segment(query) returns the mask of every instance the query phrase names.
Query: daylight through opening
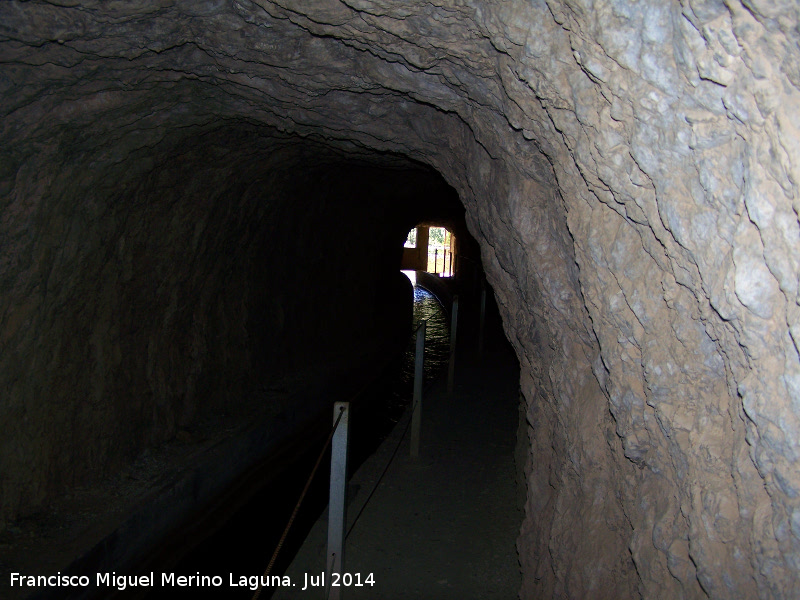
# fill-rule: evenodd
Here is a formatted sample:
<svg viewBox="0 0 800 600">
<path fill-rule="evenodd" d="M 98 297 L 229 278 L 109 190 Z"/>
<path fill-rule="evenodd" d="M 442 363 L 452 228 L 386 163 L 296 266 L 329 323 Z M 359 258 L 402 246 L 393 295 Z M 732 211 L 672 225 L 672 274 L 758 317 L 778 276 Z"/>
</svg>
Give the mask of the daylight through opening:
<svg viewBox="0 0 800 600">
<path fill-rule="evenodd" d="M 404 244 L 404 249 L 402 269 L 424 271 L 443 277 L 450 278 L 456 275 L 458 259 L 456 236 L 444 226 L 438 226 L 418 225 L 410 230 Z"/>
</svg>

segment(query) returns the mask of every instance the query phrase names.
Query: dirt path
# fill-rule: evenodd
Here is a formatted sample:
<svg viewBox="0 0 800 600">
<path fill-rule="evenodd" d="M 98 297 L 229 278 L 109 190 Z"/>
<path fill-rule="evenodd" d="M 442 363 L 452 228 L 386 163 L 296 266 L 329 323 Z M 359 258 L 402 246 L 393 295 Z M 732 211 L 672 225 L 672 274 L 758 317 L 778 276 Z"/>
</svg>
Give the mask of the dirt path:
<svg viewBox="0 0 800 600">
<path fill-rule="evenodd" d="M 410 459 L 408 435 L 403 436 L 409 417 L 407 413 L 384 444 L 352 477 L 349 522 L 356 517 L 398 444 L 399 448 L 391 466 L 355 524 L 346 544 L 345 570 L 365 582 L 371 573 L 374 584 L 342 589 L 342 598 L 379 600 L 516 599 L 520 581 L 515 543 L 522 516 L 518 508 L 514 456 L 518 418 L 518 368 L 515 358 L 506 345 L 490 345 L 482 362 L 467 353 L 459 354 L 454 395 L 447 396 L 444 379 L 437 380 L 423 400 L 423 424 L 421 458 Z M 326 598 L 324 589 L 310 587 L 303 592 L 307 575 L 318 577 L 325 567 L 325 544 L 327 520 L 326 512 L 315 526 L 287 573 L 295 587 L 275 588 L 274 599 Z"/>
</svg>

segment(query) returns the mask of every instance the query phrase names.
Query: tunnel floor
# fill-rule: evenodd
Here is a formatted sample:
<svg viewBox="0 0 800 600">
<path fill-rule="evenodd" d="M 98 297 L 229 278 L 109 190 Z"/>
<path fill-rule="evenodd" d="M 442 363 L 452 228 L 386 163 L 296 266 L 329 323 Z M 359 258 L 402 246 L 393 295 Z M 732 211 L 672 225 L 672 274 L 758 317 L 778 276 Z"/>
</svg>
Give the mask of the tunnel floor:
<svg viewBox="0 0 800 600">
<path fill-rule="evenodd" d="M 423 401 L 423 418 L 420 458 L 409 457 L 408 410 L 391 435 L 352 477 L 349 487 L 348 526 L 344 571 L 365 585 L 342 588 L 342 597 L 349 599 L 425 599 L 516 598 L 521 582 L 515 545 L 522 517 L 516 483 L 514 455 L 518 422 L 519 372 L 517 360 L 497 324 L 488 332 L 483 356 L 478 356 L 474 339 L 466 339 L 459 347 L 453 395 L 446 394 L 446 371 L 427 389 Z M 326 597 L 322 589 L 303 586 L 324 571 L 328 515 L 324 512 L 286 573 L 295 587 L 272 588 L 272 599 Z"/>
</svg>

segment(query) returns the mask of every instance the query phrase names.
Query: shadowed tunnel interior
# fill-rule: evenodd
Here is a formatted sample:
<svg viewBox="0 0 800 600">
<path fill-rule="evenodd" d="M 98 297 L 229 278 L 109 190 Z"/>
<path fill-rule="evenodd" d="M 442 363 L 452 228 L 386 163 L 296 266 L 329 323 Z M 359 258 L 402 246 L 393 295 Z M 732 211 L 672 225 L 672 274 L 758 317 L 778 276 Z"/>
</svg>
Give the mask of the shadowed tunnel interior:
<svg viewBox="0 0 800 600">
<path fill-rule="evenodd" d="M 272 416 L 304 402 L 276 392 L 353 380 L 407 334 L 409 288 L 397 270 L 407 232 L 420 222 L 450 225 L 488 279 L 521 370 L 521 482 L 527 495 L 518 541 L 522 598 L 789 598 L 796 592 L 800 569 L 800 282 L 800 165 L 800 18 L 793 2 L 692 0 L 644 1 L 154 0 L 11 0 L 0 3 L 0 544 L 12 554 L 27 520 L 73 498 L 81 486 L 104 486 L 167 440 L 191 441 L 194 432 Z"/>
<path fill-rule="evenodd" d="M 456 194 L 432 171 L 398 156 L 346 152 L 267 129 L 230 124 L 169 132 L 156 144 L 125 158 L 122 168 L 95 168 L 60 179 L 61 203 L 55 198 L 46 217 L 52 266 L 14 311 L 35 310 L 37 300 L 49 306 L 41 331 L 58 330 L 46 350 L 46 371 L 32 378 L 40 390 L 53 390 L 60 400 L 54 407 L 50 394 L 36 394 L 53 425 L 38 430 L 36 444 L 46 462 L 54 462 L 58 478 L 36 490 L 39 494 L 114 470 L 150 445 L 172 438 L 207 412 L 240 414 L 260 403 L 259 410 L 275 410 L 256 399 L 258 388 L 292 386 L 292 381 L 319 380 L 350 369 L 352 377 L 405 343 L 410 317 L 410 291 L 399 270 L 403 239 L 416 218 L 458 212 Z M 91 222 L 93 234 L 88 237 L 79 222 Z M 85 200 L 79 207 L 73 203 L 77 195 Z M 79 431 L 92 435 L 76 439 Z"/>
</svg>

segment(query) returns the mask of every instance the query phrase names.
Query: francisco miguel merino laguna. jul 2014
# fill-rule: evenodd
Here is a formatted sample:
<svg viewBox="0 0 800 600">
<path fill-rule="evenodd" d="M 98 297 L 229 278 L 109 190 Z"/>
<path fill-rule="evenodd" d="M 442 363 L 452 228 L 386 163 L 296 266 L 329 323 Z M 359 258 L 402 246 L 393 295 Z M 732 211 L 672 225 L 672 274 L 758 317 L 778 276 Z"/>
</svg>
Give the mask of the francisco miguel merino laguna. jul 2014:
<svg viewBox="0 0 800 600">
<path fill-rule="evenodd" d="M 10 573 L 10 587 L 89 587 L 93 579 L 86 575 L 66 575 L 59 572 L 55 575 L 25 575 L 18 573 Z M 120 575 L 115 572 L 109 573 L 96 573 L 95 578 L 95 586 L 113 587 L 121 591 L 133 587 L 154 587 L 157 581 L 153 571 L 148 575 Z M 225 581 L 218 575 L 202 575 L 198 572 L 194 575 L 177 575 L 173 573 L 161 573 L 160 581 L 161 587 L 221 587 Z M 294 585 L 289 576 L 257 576 L 235 575 L 229 572 L 228 587 L 246 587 L 255 591 L 259 587 L 289 587 Z M 360 574 L 343 574 L 333 573 L 331 586 L 353 586 L 357 587 L 374 585 L 374 577 L 371 573 L 362 580 Z M 315 576 L 304 575 L 303 589 L 325 585 L 325 573 Z"/>
</svg>

